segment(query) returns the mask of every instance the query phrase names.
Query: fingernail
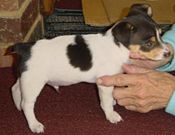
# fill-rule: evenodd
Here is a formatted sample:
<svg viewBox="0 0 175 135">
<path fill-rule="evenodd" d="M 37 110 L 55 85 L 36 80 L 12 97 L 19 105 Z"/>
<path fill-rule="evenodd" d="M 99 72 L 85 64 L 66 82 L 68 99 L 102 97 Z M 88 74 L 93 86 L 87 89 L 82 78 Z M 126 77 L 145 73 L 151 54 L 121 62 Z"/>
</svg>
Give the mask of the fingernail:
<svg viewBox="0 0 175 135">
<path fill-rule="evenodd" d="M 102 84 L 102 79 L 98 78 L 100 79 L 97 79 L 97 84 Z"/>
</svg>

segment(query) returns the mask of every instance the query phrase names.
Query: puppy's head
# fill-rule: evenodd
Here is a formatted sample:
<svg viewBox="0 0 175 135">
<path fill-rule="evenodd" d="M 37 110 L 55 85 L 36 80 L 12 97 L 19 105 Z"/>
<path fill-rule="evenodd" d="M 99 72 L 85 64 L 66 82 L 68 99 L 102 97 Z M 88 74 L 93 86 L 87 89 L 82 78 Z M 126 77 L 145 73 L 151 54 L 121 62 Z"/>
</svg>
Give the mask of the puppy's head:
<svg viewBox="0 0 175 135">
<path fill-rule="evenodd" d="M 160 60 L 166 57 L 170 57 L 170 52 L 166 46 L 162 41 L 160 37 L 161 31 L 161 30 L 152 18 L 152 10 L 150 6 L 146 4 L 134 4 L 130 9 L 130 10 L 127 16 L 122 20 L 116 24 L 112 27 L 112 33 L 114 37 L 115 42 L 117 43 L 121 43 L 130 50 L 131 53 L 136 53 L 143 57 L 153 60 Z"/>
</svg>

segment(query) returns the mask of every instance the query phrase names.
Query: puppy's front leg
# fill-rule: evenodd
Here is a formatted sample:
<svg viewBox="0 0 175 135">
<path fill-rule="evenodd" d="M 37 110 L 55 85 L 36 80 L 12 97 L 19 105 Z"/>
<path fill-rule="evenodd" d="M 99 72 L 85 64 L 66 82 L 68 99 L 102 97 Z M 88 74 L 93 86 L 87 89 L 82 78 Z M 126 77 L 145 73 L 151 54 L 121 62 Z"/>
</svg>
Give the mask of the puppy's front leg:
<svg viewBox="0 0 175 135">
<path fill-rule="evenodd" d="M 105 114 L 107 119 L 112 123 L 116 123 L 122 120 L 121 116 L 116 112 L 115 112 L 113 107 L 114 101 L 112 94 L 113 90 L 113 87 L 107 87 L 98 85 L 99 94 L 100 100 L 100 104 Z"/>
</svg>

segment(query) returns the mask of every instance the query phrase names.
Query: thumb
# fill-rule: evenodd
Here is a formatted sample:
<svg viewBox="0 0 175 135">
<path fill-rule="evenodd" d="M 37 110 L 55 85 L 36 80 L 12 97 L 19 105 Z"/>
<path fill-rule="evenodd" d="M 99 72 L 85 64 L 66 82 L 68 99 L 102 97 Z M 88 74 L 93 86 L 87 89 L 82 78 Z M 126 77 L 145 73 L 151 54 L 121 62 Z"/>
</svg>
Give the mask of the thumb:
<svg viewBox="0 0 175 135">
<path fill-rule="evenodd" d="M 109 76 L 105 75 L 107 76 L 103 76 L 97 79 L 97 84 L 106 86 L 110 87 L 108 86 L 114 86 L 116 83 L 115 76 Z"/>
<path fill-rule="evenodd" d="M 141 67 L 131 64 L 124 64 L 123 67 L 124 72 L 129 74 L 136 73 L 146 73 L 152 71 L 149 69 Z"/>
<path fill-rule="evenodd" d="M 126 74 L 116 74 L 118 75 L 107 76 L 103 76 L 97 79 L 97 84 L 99 85 L 108 86 L 106 87 L 114 86 L 121 87 L 130 85 L 134 85 L 132 84 L 135 83 L 135 78 L 136 80 L 135 76 L 133 76 Z"/>
</svg>

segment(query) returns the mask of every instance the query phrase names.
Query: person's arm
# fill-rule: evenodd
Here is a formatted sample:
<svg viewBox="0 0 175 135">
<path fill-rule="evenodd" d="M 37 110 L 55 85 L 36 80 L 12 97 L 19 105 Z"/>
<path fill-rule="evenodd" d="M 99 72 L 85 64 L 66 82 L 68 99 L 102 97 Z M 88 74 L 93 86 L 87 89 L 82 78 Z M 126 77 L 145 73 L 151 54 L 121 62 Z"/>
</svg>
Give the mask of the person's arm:
<svg viewBox="0 0 175 135">
<path fill-rule="evenodd" d="M 172 94 L 170 99 L 167 105 L 165 110 L 166 112 L 175 116 L 175 90 Z"/>
<path fill-rule="evenodd" d="M 167 64 L 158 68 L 157 69 L 157 70 L 162 71 L 174 71 L 175 69 L 175 24 L 174 24 L 169 31 L 168 31 L 162 36 L 162 40 L 167 43 L 172 45 L 174 52 L 173 56 L 170 62 Z"/>
</svg>

